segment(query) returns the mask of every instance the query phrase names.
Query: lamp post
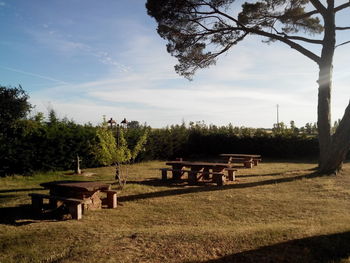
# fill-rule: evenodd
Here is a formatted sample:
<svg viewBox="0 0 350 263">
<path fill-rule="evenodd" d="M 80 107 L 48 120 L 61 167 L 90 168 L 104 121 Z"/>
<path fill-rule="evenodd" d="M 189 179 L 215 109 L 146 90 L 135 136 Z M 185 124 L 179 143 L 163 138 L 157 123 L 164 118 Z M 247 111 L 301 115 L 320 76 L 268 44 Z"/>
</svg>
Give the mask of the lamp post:
<svg viewBox="0 0 350 263">
<path fill-rule="evenodd" d="M 117 127 L 117 146 L 118 150 L 120 146 L 120 126 L 123 126 L 121 127 L 125 128 L 128 122 L 127 121 L 125 117 L 121 122 L 121 125 L 118 124 L 116 125 Z M 121 184 L 120 177 L 120 164 L 118 160 L 117 160 L 116 164 L 116 168 L 115 179 L 119 181 L 120 185 Z"/>
</svg>

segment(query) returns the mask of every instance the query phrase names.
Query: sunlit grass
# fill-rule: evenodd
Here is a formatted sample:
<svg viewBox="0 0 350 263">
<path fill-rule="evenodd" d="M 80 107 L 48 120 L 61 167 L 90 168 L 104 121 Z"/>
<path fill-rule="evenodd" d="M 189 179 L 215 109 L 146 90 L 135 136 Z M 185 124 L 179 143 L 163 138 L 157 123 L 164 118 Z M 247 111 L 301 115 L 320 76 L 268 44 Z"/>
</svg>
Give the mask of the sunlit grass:
<svg viewBox="0 0 350 263">
<path fill-rule="evenodd" d="M 349 262 L 350 246 L 350 165 L 346 164 L 343 172 L 337 176 L 313 177 L 316 163 L 296 162 L 264 162 L 252 169 L 240 169 L 237 174 L 237 181 L 221 187 L 209 184 L 189 187 L 186 183 L 174 184 L 161 183 L 159 168 L 164 167 L 164 163 L 155 161 L 123 167 L 124 174 L 127 169 L 127 184 L 119 194 L 119 205 L 117 209 L 86 212 L 81 221 L 40 220 L 27 216 L 30 202 L 28 192 L 41 192 L 39 184 L 45 181 L 58 180 L 102 180 L 108 182 L 114 182 L 114 167 L 108 167 L 84 170 L 97 175 L 79 176 L 66 173 L 38 174 L 31 177 L 18 176 L 0 179 L 0 251 L 0 262 L 282 262 Z"/>
</svg>

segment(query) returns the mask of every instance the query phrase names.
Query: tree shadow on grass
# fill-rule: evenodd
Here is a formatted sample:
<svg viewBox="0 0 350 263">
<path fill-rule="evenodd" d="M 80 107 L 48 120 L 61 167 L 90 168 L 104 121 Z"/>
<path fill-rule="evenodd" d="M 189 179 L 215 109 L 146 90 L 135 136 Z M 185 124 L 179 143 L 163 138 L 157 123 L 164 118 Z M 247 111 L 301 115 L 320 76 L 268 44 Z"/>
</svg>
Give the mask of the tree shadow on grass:
<svg viewBox="0 0 350 263">
<path fill-rule="evenodd" d="M 38 219 L 38 215 L 34 214 L 30 205 L 20 205 L 22 206 L 12 207 L 6 207 L 0 208 L 0 224 L 4 224 L 8 225 L 19 226 L 29 224 L 34 222 L 34 220 Z"/>
<path fill-rule="evenodd" d="M 250 262 L 269 263 L 279 262 L 298 263 L 306 262 L 311 263 L 342 262 L 342 260 L 350 260 L 350 232 L 345 232 L 343 233 L 339 233 L 327 235 L 323 235 L 300 239 L 293 240 L 269 246 L 262 247 L 257 249 L 229 255 L 216 259 L 205 261 L 191 261 L 191 263 L 223 263 L 227 262 L 234 263 L 246 263 Z"/>
<path fill-rule="evenodd" d="M 31 204 L 25 204 L 27 205 L 22 205 L 14 207 L 4 207 L 0 208 L 0 224 L 16 226 L 21 226 L 44 221 L 51 222 L 59 220 L 63 220 L 70 219 L 69 217 L 65 217 L 67 212 L 63 210 L 66 209 L 60 207 L 56 209 L 48 209 L 47 205 L 43 206 L 47 208 L 43 212 L 39 212 L 33 211 Z"/>
<path fill-rule="evenodd" d="M 237 175 L 236 173 L 236 177 L 242 177 L 240 178 L 249 177 L 264 177 L 281 176 L 286 175 L 294 173 L 303 172 L 308 172 L 312 173 L 313 176 L 321 176 L 321 174 L 317 174 L 317 166 L 315 169 L 315 167 L 313 168 L 298 170 L 290 170 L 282 172 L 273 173 L 263 174 L 239 174 L 239 170 L 238 173 Z M 310 176 L 309 174 L 308 176 Z"/>
<path fill-rule="evenodd" d="M 320 176 L 317 172 L 290 177 L 282 178 L 265 180 L 261 181 L 244 183 L 224 185 L 225 186 L 217 186 L 212 184 L 208 185 L 200 185 L 188 187 L 179 188 L 168 190 L 140 194 L 125 196 L 118 197 L 118 201 L 122 202 L 125 201 L 129 201 L 140 200 L 144 199 L 161 197 L 179 195 L 194 193 L 201 192 L 206 192 L 219 191 L 233 189 L 238 189 L 254 187 L 266 185 L 269 185 L 281 183 L 286 183 L 305 178 L 312 178 Z M 169 180 L 170 186 L 171 184 L 171 180 Z"/>
<path fill-rule="evenodd" d="M 8 189 L 0 190 L 0 193 L 5 193 L 18 192 L 33 191 L 45 190 L 45 189 L 41 187 L 42 188 L 29 188 L 13 189 Z"/>
</svg>

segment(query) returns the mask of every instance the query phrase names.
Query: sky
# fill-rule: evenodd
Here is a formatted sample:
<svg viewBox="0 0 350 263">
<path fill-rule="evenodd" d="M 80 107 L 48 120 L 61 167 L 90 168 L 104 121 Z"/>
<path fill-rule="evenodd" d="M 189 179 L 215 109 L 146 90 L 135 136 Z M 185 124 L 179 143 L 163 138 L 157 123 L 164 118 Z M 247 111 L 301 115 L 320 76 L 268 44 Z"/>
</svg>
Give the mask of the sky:
<svg viewBox="0 0 350 263">
<path fill-rule="evenodd" d="M 277 103 L 279 107 L 279 120 L 287 124 L 293 119 L 298 127 L 317 120 L 317 88 L 318 68 L 314 62 L 281 43 L 264 44 L 259 37 L 250 37 L 219 58 L 216 65 L 197 72 L 192 82 L 176 74 L 174 70 L 177 60 L 169 55 L 166 50 L 166 41 L 160 38 L 156 31 L 157 26 L 154 20 L 146 14 L 145 0 L 106 0 L 102 1 L 88 0 L 0 0 L 0 86 L 21 86 L 30 96 L 30 103 L 35 106 L 32 115 L 39 111 L 47 114 L 52 108 L 60 118 L 66 117 L 78 123 L 101 123 L 104 116 L 120 121 L 125 118 L 145 123 L 156 128 L 174 124 L 203 121 L 207 124 L 240 126 L 260 128 L 271 128 L 277 121 Z M 332 121 L 341 118 L 350 98 L 350 45 L 345 45 L 336 49 L 334 61 L 334 84 L 332 98 Z M 336 22 L 349 26 L 350 8 L 340 12 Z M 350 29 L 339 36 L 341 41 L 350 40 Z"/>
</svg>

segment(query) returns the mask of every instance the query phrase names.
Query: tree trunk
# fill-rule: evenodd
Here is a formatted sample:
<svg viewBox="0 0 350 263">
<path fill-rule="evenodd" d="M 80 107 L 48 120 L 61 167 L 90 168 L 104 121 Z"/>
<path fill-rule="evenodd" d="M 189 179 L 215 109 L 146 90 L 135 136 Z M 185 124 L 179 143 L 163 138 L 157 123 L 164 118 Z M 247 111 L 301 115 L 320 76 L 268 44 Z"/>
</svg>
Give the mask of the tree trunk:
<svg viewBox="0 0 350 263">
<path fill-rule="evenodd" d="M 319 162 L 319 168 L 320 172 L 329 172 L 327 167 L 329 162 L 330 157 L 330 150 L 332 147 L 331 122 L 331 100 L 332 78 L 332 61 L 327 61 L 320 65 L 320 70 L 318 84 L 319 82 L 318 97 L 318 110 L 317 114 L 318 120 L 317 119 L 318 134 L 318 138 L 320 151 Z"/>
<path fill-rule="evenodd" d="M 336 41 L 335 30 L 335 24 L 334 1 L 327 1 L 329 5 L 326 13 L 322 15 L 324 19 L 324 33 L 323 46 L 320 59 L 319 66 L 320 69 L 318 82 L 319 86 L 318 103 L 318 130 L 320 154 L 319 159 L 319 171 L 323 173 L 335 172 L 340 169 L 342 161 L 333 172 L 329 167 L 333 167 L 330 154 L 333 147 L 331 131 L 331 93 L 332 83 L 333 59 Z"/>
<path fill-rule="evenodd" d="M 331 90 L 332 80 L 331 76 L 332 70 L 332 66 L 331 62 L 326 65 L 320 65 L 320 70 L 318 84 L 319 82 L 318 107 L 318 124 L 319 148 L 320 152 L 319 161 L 319 168 L 323 173 L 325 164 L 328 163 L 330 149 L 332 144 L 331 129 Z"/>
<path fill-rule="evenodd" d="M 326 154 L 326 157 L 322 163 L 320 161 L 320 172 L 327 174 L 336 173 L 342 168 L 342 164 L 345 159 L 348 152 L 350 148 L 350 103 L 346 109 L 343 117 L 335 133 L 332 137 L 332 142 Z"/>
</svg>

